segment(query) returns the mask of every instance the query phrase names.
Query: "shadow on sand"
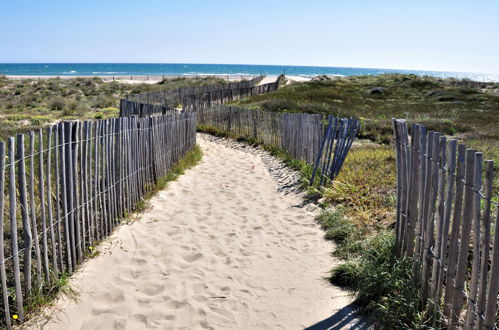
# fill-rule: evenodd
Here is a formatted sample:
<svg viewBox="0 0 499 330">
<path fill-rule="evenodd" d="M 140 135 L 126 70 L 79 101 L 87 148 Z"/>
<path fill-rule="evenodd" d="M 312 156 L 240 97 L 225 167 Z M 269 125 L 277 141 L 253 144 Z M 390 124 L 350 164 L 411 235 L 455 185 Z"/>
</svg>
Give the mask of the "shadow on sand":
<svg viewBox="0 0 499 330">
<path fill-rule="evenodd" d="M 351 304 L 339 310 L 334 314 L 327 318 L 318 322 L 304 329 L 307 330 L 328 330 L 351 329 L 361 330 L 368 329 L 374 329 L 373 322 L 369 320 L 365 317 L 359 312 L 358 308 Z"/>
</svg>

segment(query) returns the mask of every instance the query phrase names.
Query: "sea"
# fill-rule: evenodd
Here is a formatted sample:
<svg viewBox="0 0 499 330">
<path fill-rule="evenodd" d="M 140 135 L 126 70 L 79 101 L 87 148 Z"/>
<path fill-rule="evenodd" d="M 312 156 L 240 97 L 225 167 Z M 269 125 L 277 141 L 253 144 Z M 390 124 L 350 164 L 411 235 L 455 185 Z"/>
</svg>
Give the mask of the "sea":
<svg viewBox="0 0 499 330">
<path fill-rule="evenodd" d="M 485 73 L 450 72 L 440 71 L 406 70 L 371 68 L 302 66 L 276 65 L 219 64 L 158 63 L 43 63 L 0 63 L 0 75 L 23 75 L 46 76 L 121 76 L 166 75 L 170 76 L 209 75 L 256 75 L 260 74 L 271 75 L 277 75 L 282 74 L 307 77 L 321 75 L 350 76 L 357 75 L 376 75 L 392 73 L 413 74 L 423 76 L 430 76 L 443 78 L 452 77 L 462 79 L 466 78 L 471 80 L 488 82 L 493 81 L 499 81 L 499 74 Z"/>
</svg>

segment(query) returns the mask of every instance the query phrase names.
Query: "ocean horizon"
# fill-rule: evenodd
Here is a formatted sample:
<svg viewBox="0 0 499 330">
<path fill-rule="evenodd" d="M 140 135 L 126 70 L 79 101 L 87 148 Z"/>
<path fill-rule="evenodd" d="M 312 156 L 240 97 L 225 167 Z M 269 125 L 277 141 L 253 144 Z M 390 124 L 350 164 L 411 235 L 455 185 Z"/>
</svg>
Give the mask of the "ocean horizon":
<svg viewBox="0 0 499 330">
<path fill-rule="evenodd" d="M 202 75 L 256 75 L 260 74 L 271 75 L 278 75 L 283 73 L 289 75 L 309 77 L 324 75 L 346 76 L 391 74 L 395 73 L 406 74 L 413 74 L 421 76 L 429 76 L 441 78 L 454 78 L 488 82 L 499 81 L 499 74 L 493 73 L 480 73 L 437 71 L 393 69 L 371 68 L 343 67 L 303 66 L 279 65 L 224 64 L 164 63 L 0 63 L 0 75 L 23 76 L 140 76 L 148 75 L 153 76 L 179 76 Z"/>
</svg>

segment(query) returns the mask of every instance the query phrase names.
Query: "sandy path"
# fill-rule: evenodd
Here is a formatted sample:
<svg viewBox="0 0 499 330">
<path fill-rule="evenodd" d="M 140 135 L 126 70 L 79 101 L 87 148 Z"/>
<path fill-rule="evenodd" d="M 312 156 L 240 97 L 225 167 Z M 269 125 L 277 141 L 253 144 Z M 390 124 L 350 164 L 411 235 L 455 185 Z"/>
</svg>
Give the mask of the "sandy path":
<svg viewBox="0 0 499 330">
<path fill-rule="evenodd" d="M 346 293 L 328 284 L 323 278 L 335 262 L 330 255 L 332 245 L 323 239 L 323 233 L 314 222 L 315 213 L 294 206 L 302 200 L 296 195 L 277 192 L 277 185 L 259 155 L 245 152 L 200 139 L 204 154 L 201 164 L 190 170 L 152 200 L 153 207 L 137 221 L 120 227 L 100 249 L 101 255 L 88 261 L 74 277 L 71 283 L 80 293 L 77 303 L 62 297 L 50 311 L 52 318 L 44 329 L 248 329 L 298 329 L 309 326 L 329 317 L 351 301 Z"/>
</svg>

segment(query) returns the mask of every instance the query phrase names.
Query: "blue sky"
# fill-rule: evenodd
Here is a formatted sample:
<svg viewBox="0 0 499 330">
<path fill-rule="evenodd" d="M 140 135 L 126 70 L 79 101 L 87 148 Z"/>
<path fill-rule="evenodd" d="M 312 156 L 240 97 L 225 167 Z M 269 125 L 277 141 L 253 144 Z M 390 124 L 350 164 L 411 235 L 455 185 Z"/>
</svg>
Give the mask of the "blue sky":
<svg viewBox="0 0 499 330">
<path fill-rule="evenodd" d="M 141 62 L 164 63 L 220 63 L 337 66 L 499 73 L 499 1 L 495 0 L 400 0 L 396 1 L 386 0 L 302 0 L 250 0 L 246 1 L 226 0 L 161 0 L 89 0 L 83 1 L 27 0 L 0 0 L 0 62 Z"/>
</svg>

